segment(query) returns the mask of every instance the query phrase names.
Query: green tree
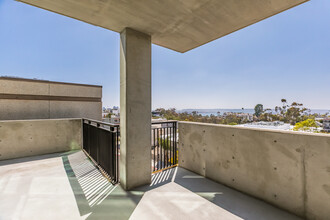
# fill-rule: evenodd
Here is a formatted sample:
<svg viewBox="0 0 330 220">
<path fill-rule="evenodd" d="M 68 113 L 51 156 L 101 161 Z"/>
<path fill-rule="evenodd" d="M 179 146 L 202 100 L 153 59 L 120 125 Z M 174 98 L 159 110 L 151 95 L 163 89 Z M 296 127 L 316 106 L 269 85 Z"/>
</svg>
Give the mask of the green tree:
<svg viewBox="0 0 330 220">
<path fill-rule="evenodd" d="M 282 107 L 276 106 L 275 109 L 276 114 L 272 114 L 271 117 L 273 120 L 277 120 L 294 125 L 298 122 L 303 121 L 310 118 L 313 118 L 313 115 L 309 114 L 310 110 L 304 107 L 303 108 L 303 104 L 295 102 L 294 102 L 290 105 L 287 104 L 287 100 L 285 99 L 281 99 L 282 105 Z"/>
<path fill-rule="evenodd" d="M 314 129 L 312 128 L 317 128 L 318 126 L 315 121 L 314 119 L 307 119 L 307 120 L 296 123 L 296 124 L 293 129 L 295 131 L 310 131 Z"/>
<path fill-rule="evenodd" d="M 159 138 L 158 140 L 159 144 L 161 147 L 162 148 L 165 150 L 170 150 L 171 148 L 171 139 L 170 141 L 169 137 L 164 137 L 166 138 Z"/>
<path fill-rule="evenodd" d="M 263 112 L 263 105 L 261 104 L 257 104 L 254 109 L 255 110 L 255 114 L 258 118 Z"/>
<path fill-rule="evenodd" d="M 164 152 L 164 157 L 165 161 L 170 161 L 168 162 L 173 163 L 173 158 L 171 158 L 171 155 L 174 155 L 170 152 L 172 152 L 171 146 L 172 146 L 170 137 L 168 135 L 167 137 L 161 138 L 158 139 L 158 142 L 160 146 L 164 151 L 163 154 Z M 170 158 L 167 157 L 169 156 Z M 177 161 L 176 162 L 177 164 Z"/>
</svg>

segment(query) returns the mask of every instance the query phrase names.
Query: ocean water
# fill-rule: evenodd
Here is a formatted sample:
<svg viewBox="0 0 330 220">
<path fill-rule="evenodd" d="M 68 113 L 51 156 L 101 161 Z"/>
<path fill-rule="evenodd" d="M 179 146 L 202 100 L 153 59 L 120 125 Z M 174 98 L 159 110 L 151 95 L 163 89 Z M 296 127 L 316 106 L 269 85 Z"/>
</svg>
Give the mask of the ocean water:
<svg viewBox="0 0 330 220">
<path fill-rule="evenodd" d="M 220 115 L 222 115 L 226 112 L 241 113 L 247 113 L 254 114 L 254 109 L 181 109 L 183 110 L 179 110 L 176 112 L 182 113 L 184 112 L 191 113 L 194 111 L 195 111 L 199 114 L 203 115 L 204 116 L 213 114 L 214 115 L 218 115 L 218 111 Z M 330 110 L 320 109 L 311 109 L 311 114 L 316 114 L 314 113 L 320 114 L 324 114 L 329 113 L 330 116 Z M 273 110 L 274 112 L 276 111 L 274 110 Z"/>
</svg>

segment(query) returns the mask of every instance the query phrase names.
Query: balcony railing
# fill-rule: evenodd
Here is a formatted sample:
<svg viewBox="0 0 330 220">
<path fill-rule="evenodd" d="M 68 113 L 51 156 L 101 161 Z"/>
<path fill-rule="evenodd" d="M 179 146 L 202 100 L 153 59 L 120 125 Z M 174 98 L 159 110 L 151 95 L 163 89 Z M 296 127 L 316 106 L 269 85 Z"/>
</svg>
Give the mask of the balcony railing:
<svg viewBox="0 0 330 220">
<path fill-rule="evenodd" d="M 118 124 L 114 124 L 98 121 L 87 119 L 83 119 L 83 150 L 101 171 L 110 179 L 113 184 L 118 183 L 119 179 L 118 162 L 119 158 L 120 138 L 120 129 Z M 163 121 L 159 122 L 152 122 L 151 147 L 151 153 L 152 157 L 151 160 L 152 172 L 155 172 L 175 166 L 178 162 L 177 135 L 177 121 Z"/>
<path fill-rule="evenodd" d="M 165 121 L 161 122 L 152 122 L 152 147 L 151 151 L 152 155 L 152 171 L 154 172 L 171 167 L 177 165 L 178 161 L 177 136 L 177 121 Z"/>
<path fill-rule="evenodd" d="M 88 119 L 83 119 L 83 149 L 104 175 L 110 179 L 113 184 L 117 183 L 119 180 L 118 164 L 119 150 L 119 125 L 101 122 Z"/>
</svg>

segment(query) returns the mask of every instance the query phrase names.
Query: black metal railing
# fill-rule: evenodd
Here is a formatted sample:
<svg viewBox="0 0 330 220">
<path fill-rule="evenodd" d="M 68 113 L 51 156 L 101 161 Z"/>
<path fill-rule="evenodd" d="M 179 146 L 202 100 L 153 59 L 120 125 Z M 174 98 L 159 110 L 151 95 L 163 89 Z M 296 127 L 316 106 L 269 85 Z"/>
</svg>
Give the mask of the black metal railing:
<svg viewBox="0 0 330 220">
<path fill-rule="evenodd" d="M 167 168 L 171 167 L 178 164 L 177 132 L 177 121 L 164 121 L 160 122 L 152 122 L 152 147 L 151 151 L 152 157 L 152 172 L 158 171 Z"/>
<path fill-rule="evenodd" d="M 101 171 L 104 175 L 108 177 L 113 184 L 117 183 L 119 180 L 118 164 L 119 150 L 119 125 L 107 123 L 102 122 L 88 119 L 83 119 L 83 149 L 86 153 Z"/>
</svg>

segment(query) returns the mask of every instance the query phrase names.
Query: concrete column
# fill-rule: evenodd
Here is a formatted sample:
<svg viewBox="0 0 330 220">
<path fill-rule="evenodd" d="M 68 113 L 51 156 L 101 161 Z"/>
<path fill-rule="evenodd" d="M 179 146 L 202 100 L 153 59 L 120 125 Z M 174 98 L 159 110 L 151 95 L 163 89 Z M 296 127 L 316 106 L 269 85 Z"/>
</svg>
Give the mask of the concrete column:
<svg viewBox="0 0 330 220">
<path fill-rule="evenodd" d="M 120 168 L 120 180 L 124 189 L 129 190 L 140 185 L 150 184 L 151 180 L 151 38 L 149 35 L 127 28 L 121 32 L 120 61 L 120 124 L 121 134 L 120 157 L 119 170 Z"/>
</svg>

